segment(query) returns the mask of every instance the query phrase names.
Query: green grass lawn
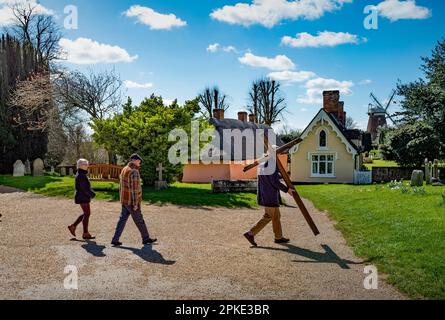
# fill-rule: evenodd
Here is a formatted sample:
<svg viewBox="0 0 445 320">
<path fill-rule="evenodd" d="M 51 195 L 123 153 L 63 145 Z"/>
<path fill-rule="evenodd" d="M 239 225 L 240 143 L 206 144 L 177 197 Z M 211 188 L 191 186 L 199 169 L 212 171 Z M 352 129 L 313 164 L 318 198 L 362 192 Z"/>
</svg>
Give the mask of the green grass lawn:
<svg viewBox="0 0 445 320">
<path fill-rule="evenodd" d="M 334 185 L 320 185 L 318 186 L 298 186 L 302 196 L 311 200 L 317 208 L 329 211 L 331 217 L 338 222 L 337 228 L 343 233 L 349 244 L 358 256 L 370 259 L 370 264 L 376 265 L 379 271 L 388 275 L 388 281 L 413 298 L 445 299 L 445 204 L 441 194 L 444 188 L 434 187 L 427 187 L 425 195 L 410 193 L 405 195 L 399 190 L 391 190 L 388 185 L 366 186 Z"/>
<path fill-rule="evenodd" d="M 234 208 L 238 207 L 243 208 L 252 208 L 257 207 L 255 194 L 249 193 L 217 194 L 212 194 L 210 184 L 199 185 L 197 184 L 191 184 L 173 183 L 168 190 L 158 191 L 151 187 L 143 187 L 143 200 L 148 203 L 158 205 L 175 204 L 173 205 L 196 206 L 223 207 Z M 74 199 L 74 178 L 70 177 L 49 176 L 39 177 L 22 177 L 0 176 L 0 185 L 3 185 L 48 196 L 59 196 Z M 119 187 L 117 183 L 105 182 L 92 182 L 92 185 L 97 194 L 97 199 L 119 201 Z"/>
<path fill-rule="evenodd" d="M 399 166 L 395 161 L 379 160 L 374 160 L 372 164 L 365 164 L 366 167 L 370 170 L 374 167 L 399 167 Z"/>
</svg>

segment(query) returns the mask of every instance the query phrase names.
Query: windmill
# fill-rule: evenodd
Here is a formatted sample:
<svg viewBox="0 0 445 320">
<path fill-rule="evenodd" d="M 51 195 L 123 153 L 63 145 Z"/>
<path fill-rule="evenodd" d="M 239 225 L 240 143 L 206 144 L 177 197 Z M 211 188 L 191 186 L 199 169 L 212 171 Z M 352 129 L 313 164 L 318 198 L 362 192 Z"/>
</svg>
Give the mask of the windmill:
<svg viewBox="0 0 445 320">
<path fill-rule="evenodd" d="M 388 99 L 386 105 L 380 102 L 375 95 L 371 92 L 370 96 L 373 102 L 369 104 L 368 112 L 369 118 L 367 131 L 371 133 L 372 139 L 374 142 L 378 140 L 379 135 L 379 131 L 378 129 L 382 127 L 387 126 L 388 122 L 388 118 L 394 125 L 397 125 L 392 115 L 388 111 L 389 108 L 394 101 L 394 98 L 396 94 L 396 90 L 393 90 Z"/>
</svg>

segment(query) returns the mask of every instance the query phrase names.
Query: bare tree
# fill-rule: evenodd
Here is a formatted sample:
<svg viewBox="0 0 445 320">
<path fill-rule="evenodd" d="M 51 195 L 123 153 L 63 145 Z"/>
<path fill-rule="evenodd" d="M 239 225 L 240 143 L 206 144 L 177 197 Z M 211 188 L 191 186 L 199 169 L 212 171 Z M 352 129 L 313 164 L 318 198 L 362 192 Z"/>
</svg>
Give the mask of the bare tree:
<svg viewBox="0 0 445 320">
<path fill-rule="evenodd" d="M 23 43 L 31 44 L 37 51 L 41 60 L 46 62 L 48 64 L 52 61 L 59 58 L 61 54 L 60 49 L 59 42 L 62 36 L 61 32 L 53 16 L 39 11 L 39 5 L 29 1 L 23 2 L 14 2 L 10 7 L 13 14 L 13 21 L 12 26 L 8 28 L 8 32 L 10 33 Z"/>
<path fill-rule="evenodd" d="M 221 92 L 218 87 L 214 86 L 216 87 L 211 88 L 209 87 L 205 88 L 201 94 L 199 94 L 198 99 L 202 109 L 204 109 L 203 113 L 208 114 L 210 118 L 213 116 L 213 109 L 221 109 L 226 110 L 229 108 L 229 104 L 227 102 L 227 95 Z"/>
<path fill-rule="evenodd" d="M 45 131 L 48 127 L 52 116 L 55 110 L 54 102 L 52 98 L 52 92 L 49 73 L 44 72 L 42 73 L 34 74 L 24 81 L 19 81 L 16 86 L 9 99 L 9 104 L 16 108 L 15 111 L 14 122 L 18 125 L 25 125 L 29 131 Z"/>
<path fill-rule="evenodd" d="M 250 99 L 249 111 L 256 115 L 259 122 L 270 126 L 280 121 L 279 118 L 286 109 L 285 99 L 281 96 L 280 83 L 274 80 L 266 79 L 260 79 L 262 80 L 255 81 L 252 86 L 251 92 L 249 93 Z"/>
<path fill-rule="evenodd" d="M 348 129 L 357 129 L 358 127 L 357 123 L 356 123 L 352 117 L 347 117 L 345 123 L 345 128 Z"/>
<path fill-rule="evenodd" d="M 70 150 L 74 151 L 75 160 L 76 159 L 80 159 L 82 156 L 82 147 L 85 142 L 86 142 L 88 137 L 86 133 L 85 128 L 82 124 L 79 124 L 68 128 L 67 133 L 68 139 L 68 143 L 70 146 Z"/>
<path fill-rule="evenodd" d="M 63 107 L 67 112 L 75 110 L 83 111 L 93 119 L 104 119 L 121 106 L 122 98 L 122 82 L 119 76 L 113 71 L 108 71 L 97 73 L 90 71 L 87 75 L 79 72 L 68 72 L 61 75 L 55 79 L 55 84 L 59 103 L 63 105 Z"/>
</svg>

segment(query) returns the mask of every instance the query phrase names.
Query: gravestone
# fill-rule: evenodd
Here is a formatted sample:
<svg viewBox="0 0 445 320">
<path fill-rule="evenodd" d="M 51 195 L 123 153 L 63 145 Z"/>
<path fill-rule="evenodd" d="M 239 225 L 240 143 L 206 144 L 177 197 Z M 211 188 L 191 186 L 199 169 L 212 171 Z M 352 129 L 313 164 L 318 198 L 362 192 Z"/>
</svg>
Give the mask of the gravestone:
<svg viewBox="0 0 445 320">
<path fill-rule="evenodd" d="M 422 170 L 414 170 L 412 174 L 411 181 L 411 186 L 413 186 L 422 187 L 423 185 L 424 178 L 424 174 Z"/>
<path fill-rule="evenodd" d="M 33 165 L 33 175 L 34 177 L 43 176 L 44 174 L 44 165 L 43 161 L 39 158 L 38 158 L 34 160 Z"/>
<path fill-rule="evenodd" d="M 54 166 L 51 166 L 51 174 L 54 174 L 55 173 L 55 169 Z"/>
<path fill-rule="evenodd" d="M 426 184 L 428 185 L 432 184 L 433 172 L 433 167 L 432 162 L 429 162 L 427 158 L 425 161 L 425 176 Z"/>
<path fill-rule="evenodd" d="M 31 169 L 31 164 L 28 158 L 25 162 L 25 173 L 26 175 L 30 175 L 32 174 Z"/>
<path fill-rule="evenodd" d="M 74 175 L 73 170 L 74 169 L 70 167 L 69 170 L 69 176 L 73 176 Z"/>
<path fill-rule="evenodd" d="M 155 188 L 156 190 L 160 190 L 167 189 L 168 188 L 168 184 L 167 182 L 163 180 L 163 175 L 162 175 L 164 168 L 161 162 L 156 169 L 156 170 L 159 174 L 158 181 L 155 181 Z"/>
<path fill-rule="evenodd" d="M 65 167 L 61 167 L 61 176 L 66 176 L 66 168 Z"/>
<path fill-rule="evenodd" d="M 13 168 L 13 176 L 16 177 L 21 177 L 25 175 L 25 166 L 21 160 L 18 160 L 14 163 Z"/>
</svg>

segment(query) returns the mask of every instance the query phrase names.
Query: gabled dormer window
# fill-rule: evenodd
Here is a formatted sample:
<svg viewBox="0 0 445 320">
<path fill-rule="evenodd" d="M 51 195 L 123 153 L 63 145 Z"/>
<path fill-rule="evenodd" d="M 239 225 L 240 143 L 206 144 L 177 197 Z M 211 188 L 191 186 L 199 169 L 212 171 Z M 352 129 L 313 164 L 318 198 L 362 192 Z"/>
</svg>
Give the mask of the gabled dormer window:
<svg viewBox="0 0 445 320">
<path fill-rule="evenodd" d="M 319 147 L 322 148 L 326 148 L 327 146 L 327 135 L 325 130 L 321 130 L 319 134 Z"/>
</svg>

